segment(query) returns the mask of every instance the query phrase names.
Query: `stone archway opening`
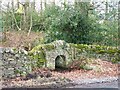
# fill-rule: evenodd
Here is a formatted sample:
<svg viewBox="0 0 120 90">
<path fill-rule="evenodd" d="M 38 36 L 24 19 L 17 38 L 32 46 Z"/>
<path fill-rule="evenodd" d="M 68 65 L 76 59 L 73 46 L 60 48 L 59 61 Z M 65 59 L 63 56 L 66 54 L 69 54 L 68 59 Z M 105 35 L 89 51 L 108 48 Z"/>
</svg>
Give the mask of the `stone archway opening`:
<svg viewBox="0 0 120 90">
<path fill-rule="evenodd" d="M 55 62 L 55 69 L 58 68 L 65 68 L 66 66 L 66 59 L 64 55 L 60 55 L 56 57 Z"/>
</svg>

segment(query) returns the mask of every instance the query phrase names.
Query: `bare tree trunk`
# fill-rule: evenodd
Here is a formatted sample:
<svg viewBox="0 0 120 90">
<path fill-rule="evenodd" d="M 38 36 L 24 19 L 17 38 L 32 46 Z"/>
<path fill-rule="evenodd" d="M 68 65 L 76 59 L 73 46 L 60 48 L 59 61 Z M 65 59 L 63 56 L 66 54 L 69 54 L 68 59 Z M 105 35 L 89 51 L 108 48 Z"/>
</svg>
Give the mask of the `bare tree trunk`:
<svg viewBox="0 0 120 90">
<path fill-rule="evenodd" d="M 27 21 L 27 12 L 28 2 L 27 0 L 23 6 L 24 8 L 23 21 L 23 28 L 26 32 L 27 30 L 27 26 L 28 28 Z"/>
<path fill-rule="evenodd" d="M 12 0 L 12 17 L 14 21 L 12 23 L 14 24 L 15 21 L 15 24 L 18 30 L 22 30 L 21 29 L 18 25 L 17 21 L 14 14 L 14 1 Z M 14 28 L 14 27 L 13 26 L 13 28 Z"/>
<path fill-rule="evenodd" d="M 64 4 L 66 4 L 67 0 L 64 0 Z"/>
<path fill-rule="evenodd" d="M 30 27 L 28 32 L 28 36 L 29 36 L 32 28 L 32 22 L 33 22 L 32 18 L 32 14 L 31 13 L 30 20 Z"/>
<path fill-rule="evenodd" d="M 105 20 L 107 20 L 108 8 L 108 1 L 106 0 L 106 4 L 104 5 L 106 5 L 105 12 Z"/>
<path fill-rule="evenodd" d="M 76 8 L 78 4 L 78 0 L 75 0 L 74 3 L 75 8 Z"/>
<path fill-rule="evenodd" d="M 29 6 L 28 11 L 30 14 L 30 25 L 28 33 L 28 37 L 29 36 L 32 28 L 33 23 L 32 16 L 32 10 L 31 12 L 30 8 Z M 31 4 L 31 8 L 33 8 L 35 9 L 33 5 L 33 7 L 32 6 Z"/>
<path fill-rule="evenodd" d="M 19 8 L 19 0 L 17 0 L 17 8 Z"/>
<path fill-rule="evenodd" d="M 20 27 L 22 30 L 23 19 L 23 15 L 20 15 Z"/>
<path fill-rule="evenodd" d="M 1 33 L 0 31 L 0 42 L 3 42 L 4 40 L 5 39 L 3 29 L 4 31 L 3 21 L 3 17 L 2 8 L 1 10 L 2 6 L 1 8 L 2 1 L 0 1 L 0 24 L 1 22 L 0 27 L 1 31 L 0 29 Z"/>
<path fill-rule="evenodd" d="M 66 0 L 64 0 L 64 9 L 66 6 Z"/>
<path fill-rule="evenodd" d="M 40 6 L 41 12 L 43 8 L 42 7 L 42 0 L 40 0 Z"/>
<path fill-rule="evenodd" d="M 5 23 L 4 21 L 4 25 L 3 29 L 4 29 L 3 33 L 4 37 L 3 41 L 6 41 L 6 33 L 8 29 L 9 25 L 7 21 L 8 21 L 9 17 L 9 5 L 10 3 L 8 1 L 7 7 L 7 11 L 6 15 L 4 19 Z"/>
<path fill-rule="evenodd" d="M 7 6 L 7 10 L 6 21 L 6 31 L 5 31 L 6 33 L 9 29 L 9 25 L 10 26 L 8 21 L 9 19 L 9 12 L 10 4 L 9 2 Z"/>
<path fill-rule="evenodd" d="M 12 27 L 11 27 L 14 31 L 14 19 L 15 18 L 11 17 L 12 21 L 12 23 L 11 21 Z M 12 10 L 14 13 L 14 1 L 12 0 Z"/>
<path fill-rule="evenodd" d="M 31 4 L 32 8 L 33 9 L 35 10 L 35 0 L 34 0 L 32 6 Z"/>
<path fill-rule="evenodd" d="M 47 5 L 46 0 L 44 0 L 44 3 L 45 9 Z"/>
<path fill-rule="evenodd" d="M 15 22 L 15 24 L 18 30 L 20 30 L 22 29 L 18 26 L 17 21 L 15 17 L 14 12 L 12 10 L 12 15 Z"/>
<path fill-rule="evenodd" d="M 55 0 L 53 0 L 52 3 L 54 6 L 55 4 Z"/>
<path fill-rule="evenodd" d="M 82 14 L 83 14 L 87 17 L 88 17 L 89 5 L 91 3 L 87 2 L 83 2 L 82 0 L 81 1 L 77 0 L 75 0 L 75 8 L 78 8 Z"/>
<path fill-rule="evenodd" d="M 12 0 L 12 9 L 14 13 L 14 1 Z"/>
<path fill-rule="evenodd" d="M 120 51 L 120 19 L 119 21 L 120 17 L 120 0 L 118 3 L 118 47 Z M 120 54 L 119 57 L 120 59 Z"/>
</svg>

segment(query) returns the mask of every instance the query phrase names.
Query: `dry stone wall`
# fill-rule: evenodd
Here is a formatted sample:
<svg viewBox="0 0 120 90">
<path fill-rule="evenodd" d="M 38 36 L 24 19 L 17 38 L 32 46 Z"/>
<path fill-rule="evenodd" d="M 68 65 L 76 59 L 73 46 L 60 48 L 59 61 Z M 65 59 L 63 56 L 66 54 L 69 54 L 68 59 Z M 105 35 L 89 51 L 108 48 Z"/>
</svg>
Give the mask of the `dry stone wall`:
<svg viewBox="0 0 120 90">
<path fill-rule="evenodd" d="M 1 59 L 2 67 L 2 77 L 5 78 L 13 78 L 18 76 L 25 75 L 30 72 L 31 72 L 31 61 L 28 56 L 28 52 L 23 49 L 19 50 L 12 48 L 1 48 L 1 50 L 0 50 L 2 55 Z"/>
<path fill-rule="evenodd" d="M 29 52 L 28 52 L 23 49 L 18 49 L 20 50 L 13 48 L 0 48 L 0 53 L 2 54 L 0 64 L 2 64 L 2 68 L 1 66 L 3 72 L 2 73 L 3 78 L 12 78 L 18 76 L 25 75 L 30 72 L 31 72 L 33 67 L 39 67 L 43 62 L 42 66 L 46 67 L 50 69 L 55 69 L 57 65 L 58 66 L 61 67 L 68 68 L 69 64 L 75 60 L 79 60 L 81 56 L 82 58 L 83 56 L 87 58 L 92 57 L 96 58 L 100 58 L 108 60 L 115 60 L 113 61 L 119 60 L 120 56 L 120 50 L 117 49 L 117 48 L 95 45 L 90 45 L 76 44 L 66 43 L 66 42 L 62 40 L 58 40 L 48 44 L 45 44 L 39 45 L 35 47 Z"/>
</svg>

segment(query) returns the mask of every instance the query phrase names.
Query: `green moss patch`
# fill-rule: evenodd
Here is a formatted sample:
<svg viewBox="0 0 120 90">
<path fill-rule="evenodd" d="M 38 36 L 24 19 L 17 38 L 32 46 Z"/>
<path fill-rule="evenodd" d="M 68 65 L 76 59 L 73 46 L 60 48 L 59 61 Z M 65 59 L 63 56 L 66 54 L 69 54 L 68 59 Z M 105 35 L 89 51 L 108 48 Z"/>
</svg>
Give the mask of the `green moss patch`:
<svg viewBox="0 0 120 90">
<path fill-rule="evenodd" d="M 28 53 L 33 53 L 37 51 L 48 50 L 46 51 L 54 50 L 55 49 L 54 45 L 50 44 L 42 44 L 37 46 L 36 46 Z"/>
<path fill-rule="evenodd" d="M 94 52 L 98 54 L 105 54 L 105 53 L 109 54 L 120 53 L 120 50 L 116 49 L 118 48 L 107 46 L 93 45 L 79 44 L 70 44 L 71 46 L 72 47 L 83 50 Z"/>
<path fill-rule="evenodd" d="M 46 51 L 50 51 L 55 49 L 54 44 L 53 46 L 50 42 L 50 44 L 42 44 L 34 47 L 29 53 L 30 56 L 32 60 L 36 61 L 36 63 L 32 66 L 34 67 L 38 66 L 36 67 L 43 67 L 41 66 L 45 65 L 46 61 L 46 57 L 45 53 Z"/>
</svg>

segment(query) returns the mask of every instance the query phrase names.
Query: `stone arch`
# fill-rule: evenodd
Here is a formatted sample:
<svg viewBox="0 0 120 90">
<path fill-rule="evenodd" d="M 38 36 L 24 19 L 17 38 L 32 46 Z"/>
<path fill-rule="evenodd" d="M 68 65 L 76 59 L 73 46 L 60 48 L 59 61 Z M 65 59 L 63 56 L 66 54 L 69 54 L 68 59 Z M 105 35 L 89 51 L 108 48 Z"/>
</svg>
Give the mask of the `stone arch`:
<svg viewBox="0 0 120 90">
<path fill-rule="evenodd" d="M 66 59 L 65 55 L 58 55 L 55 59 L 55 68 L 65 68 L 66 66 Z"/>
</svg>

